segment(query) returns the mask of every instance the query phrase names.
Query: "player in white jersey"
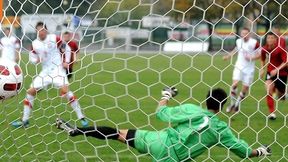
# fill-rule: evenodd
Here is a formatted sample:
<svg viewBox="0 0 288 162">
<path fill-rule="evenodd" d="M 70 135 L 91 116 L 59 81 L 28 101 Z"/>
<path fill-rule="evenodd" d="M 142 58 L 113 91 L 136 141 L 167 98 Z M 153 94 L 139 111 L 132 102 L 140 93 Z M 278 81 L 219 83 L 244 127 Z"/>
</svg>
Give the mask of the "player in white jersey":
<svg viewBox="0 0 288 162">
<path fill-rule="evenodd" d="M 2 52 L 1 57 L 1 58 L 8 59 L 17 63 L 19 63 L 18 62 L 20 58 L 20 42 L 16 37 L 12 35 L 10 28 L 11 27 L 5 27 L 7 28 L 3 28 L 4 35 L 5 36 L 1 38 L 0 43 L 0 48 Z"/>
<path fill-rule="evenodd" d="M 233 81 L 230 92 L 231 101 L 230 105 L 227 109 L 226 111 L 229 112 L 234 111 L 232 112 L 236 112 L 239 110 L 239 106 L 240 102 L 244 99 L 246 94 L 248 91 L 250 86 L 253 81 L 254 77 L 255 65 L 255 61 L 251 60 L 246 60 L 244 56 L 248 55 L 252 56 L 256 54 L 260 46 L 257 40 L 250 37 L 250 30 L 247 28 L 243 28 L 241 31 L 240 36 L 241 38 L 236 40 L 236 48 L 229 54 L 224 56 L 223 59 L 226 60 L 230 59 L 235 54 L 238 52 L 238 56 L 237 59 L 233 73 L 233 77 L 232 79 Z M 239 81 L 243 82 L 242 83 L 242 89 L 237 98 L 237 89 Z"/>
<path fill-rule="evenodd" d="M 69 103 L 77 115 L 78 119 L 80 119 L 81 123 L 84 127 L 88 127 L 88 122 L 83 114 L 79 103 L 74 94 L 70 91 L 68 86 L 69 84 L 66 74 L 66 72 L 63 66 L 63 62 L 60 50 L 61 43 L 62 43 L 61 39 L 54 34 L 48 34 L 46 25 L 42 22 L 38 22 L 36 26 L 37 34 L 37 39 L 32 42 L 32 50 L 29 55 L 30 62 L 35 63 L 42 63 L 42 71 L 34 79 L 32 83 L 30 88 L 27 90 L 27 94 L 24 100 L 24 104 L 23 117 L 21 121 L 15 121 L 11 124 L 15 127 L 19 127 L 22 126 L 27 127 L 29 123 L 28 119 L 32 111 L 34 99 L 37 92 L 51 84 L 55 87 L 60 89 L 60 93 L 62 97 L 66 97 L 68 99 Z"/>
</svg>

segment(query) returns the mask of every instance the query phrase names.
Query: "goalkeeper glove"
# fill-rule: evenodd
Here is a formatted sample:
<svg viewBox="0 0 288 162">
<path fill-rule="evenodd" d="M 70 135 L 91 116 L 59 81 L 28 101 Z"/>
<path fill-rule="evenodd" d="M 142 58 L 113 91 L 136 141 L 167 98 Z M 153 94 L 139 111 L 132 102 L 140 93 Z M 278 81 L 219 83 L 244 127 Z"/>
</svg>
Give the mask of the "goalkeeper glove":
<svg viewBox="0 0 288 162">
<path fill-rule="evenodd" d="M 162 98 L 160 99 L 164 100 L 162 99 L 168 100 L 173 97 L 174 97 L 178 94 L 178 90 L 174 87 L 168 88 L 170 87 L 166 87 L 162 90 L 161 94 L 162 92 Z"/>
<path fill-rule="evenodd" d="M 271 156 L 272 153 L 271 150 L 268 146 L 264 145 L 262 146 L 260 146 L 260 147 L 256 149 L 257 153 L 257 156 Z"/>
</svg>

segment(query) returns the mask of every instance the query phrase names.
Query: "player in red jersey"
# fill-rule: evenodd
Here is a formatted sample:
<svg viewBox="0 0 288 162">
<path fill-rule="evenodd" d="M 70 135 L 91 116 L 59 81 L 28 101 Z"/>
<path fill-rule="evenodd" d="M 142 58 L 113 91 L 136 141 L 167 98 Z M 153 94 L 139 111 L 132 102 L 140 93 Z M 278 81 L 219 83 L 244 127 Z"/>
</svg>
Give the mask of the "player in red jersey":
<svg viewBox="0 0 288 162">
<path fill-rule="evenodd" d="M 269 119 L 274 120 L 276 119 L 275 109 L 274 102 L 273 94 L 276 90 L 277 92 L 279 100 L 280 99 L 285 99 L 284 97 L 285 93 L 287 78 L 287 64 L 288 66 L 287 59 L 287 52 L 278 44 L 278 40 L 277 36 L 273 33 L 269 32 L 266 37 L 266 43 L 262 48 L 261 53 L 255 56 L 250 58 L 246 57 L 246 59 L 254 60 L 260 58 L 261 58 L 261 69 L 260 74 L 262 78 L 264 74 L 264 68 L 263 68 L 266 64 L 266 60 L 268 60 L 268 64 L 265 85 L 267 92 L 266 100 L 270 113 L 268 117 Z"/>
<path fill-rule="evenodd" d="M 73 65 L 77 60 L 77 55 L 79 52 L 79 50 L 78 43 L 72 39 L 72 33 L 71 33 L 67 31 L 63 33 L 62 37 L 62 41 L 66 44 L 65 49 L 64 61 L 65 60 L 64 66 L 65 66 L 68 79 L 70 79 L 72 76 L 73 69 Z"/>
</svg>

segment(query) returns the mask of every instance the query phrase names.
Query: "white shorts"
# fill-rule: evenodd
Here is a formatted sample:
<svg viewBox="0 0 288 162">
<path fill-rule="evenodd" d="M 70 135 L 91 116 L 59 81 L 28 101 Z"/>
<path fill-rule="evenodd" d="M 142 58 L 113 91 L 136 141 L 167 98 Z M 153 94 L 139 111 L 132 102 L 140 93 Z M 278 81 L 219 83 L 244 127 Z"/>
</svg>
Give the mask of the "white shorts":
<svg viewBox="0 0 288 162">
<path fill-rule="evenodd" d="M 32 87 L 38 90 L 42 89 L 52 84 L 55 88 L 59 88 L 64 86 L 65 85 L 69 85 L 69 84 L 65 70 L 61 68 L 62 69 L 57 68 L 55 69 L 45 70 L 40 72 L 33 81 L 31 85 L 31 87 Z"/>
<path fill-rule="evenodd" d="M 238 81 L 242 81 L 242 84 L 246 86 L 250 86 L 252 84 L 254 77 L 254 70 L 240 70 L 239 68 L 235 67 L 233 73 L 233 78 L 231 79 Z"/>
</svg>

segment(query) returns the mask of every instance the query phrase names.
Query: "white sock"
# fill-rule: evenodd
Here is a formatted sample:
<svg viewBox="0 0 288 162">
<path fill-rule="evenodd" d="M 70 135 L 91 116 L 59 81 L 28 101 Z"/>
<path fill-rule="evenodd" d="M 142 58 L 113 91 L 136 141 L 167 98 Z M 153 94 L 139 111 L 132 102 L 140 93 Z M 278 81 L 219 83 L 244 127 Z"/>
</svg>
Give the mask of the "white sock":
<svg viewBox="0 0 288 162">
<path fill-rule="evenodd" d="M 240 93 L 239 97 L 238 97 L 236 102 L 235 103 L 235 107 L 238 107 L 240 103 L 245 97 L 245 93 L 241 92 Z"/>
<path fill-rule="evenodd" d="M 23 116 L 22 121 L 27 121 L 29 118 L 32 111 L 33 103 L 34 103 L 34 99 L 35 97 L 31 95 L 27 94 L 25 100 L 24 98 L 24 103 Z"/>
<path fill-rule="evenodd" d="M 82 112 L 81 109 L 80 105 L 78 101 L 74 95 L 73 92 L 69 91 L 66 95 L 66 97 L 68 100 L 71 106 L 76 113 L 76 114 L 79 120 L 80 119 L 81 119 L 85 117 Z"/>
<path fill-rule="evenodd" d="M 233 88 L 232 86 L 230 93 L 230 101 L 231 99 L 230 104 L 231 106 L 234 105 L 237 100 L 237 88 Z"/>
</svg>

